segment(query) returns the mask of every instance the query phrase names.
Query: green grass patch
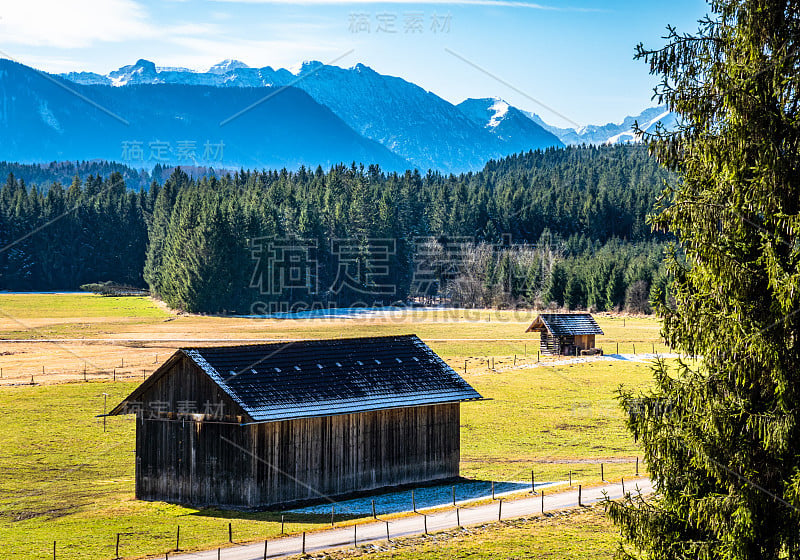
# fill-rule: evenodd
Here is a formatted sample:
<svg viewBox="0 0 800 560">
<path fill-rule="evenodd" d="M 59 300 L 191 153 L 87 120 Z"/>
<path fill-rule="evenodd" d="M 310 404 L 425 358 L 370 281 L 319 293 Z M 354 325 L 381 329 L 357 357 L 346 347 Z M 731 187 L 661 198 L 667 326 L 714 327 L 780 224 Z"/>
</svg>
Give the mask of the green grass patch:
<svg viewBox="0 0 800 560">
<path fill-rule="evenodd" d="M 374 560 L 409 560 L 413 559 L 440 560 L 464 559 L 475 560 L 516 559 L 591 560 L 612 560 L 618 539 L 618 534 L 599 506 L 583 510 L 543 517 L 492 524 L 483 527 L 446 531 L 431 535 L 398 540 L 386 550 L 373 552 L 370 546 L 336 552 L 327 556 L 328 560 L 340 560 L 365 557 Z"/>
<path fill-rule="evenodd" d="M 0 295 L 0 310 L 5 316 L 4 338 L 131 336 L 190 337 L 326 338 L 416 333 L 462 374 L 467 361 L 466 379 L 490 401 L 462 405 L 462 474 L 475 479 L 529 481 L 532 469 L 538 481 L 566 481 L 572 471 L 574 483 L 599 484 L 601 461 L 607 481 L 633 476 L 637 447 L 623 427 L 623 417 L 614 395 L 620 384 L 641 388 L 651 383 L 650 365 L 620 361 L 599 361 L 582 364 L 536 365 L 538 335 L 526 334 L 527 321 L 535 315 L 504 311 L 425 311 L 403 317 L 323 320 L 268 320 L 188 316 L 170 316 L 148 298 L 95 296 L 90 294 L 28 295 Z M 226 545 L 228 522 L 233 523 L 234 539 L 239 542 L 275 537 L 280 531 L 280 518 L 276 513 L 241 514 L 134 500 L 134 424 L 131 418 L 110 418 L 106 434 L 97 415 L 103 411 L 103 393 L 107 393 L 109 407 L 123 399 L 139 382 L 101 382 L 0 388 L 0 547 L 9 557 L 52 559 L 52 542 L 57 541 L 60 557 L 82 560 L 113 557 L 116 534 L 121 533 L 122 557 L 162 555 L 174 547 L 175 532 L 180 525 L 182 549 L 202 549 Z M 509 527 L 492 536 L 457 537 L 455 550 L 422 548 L 400 553 L 408 557 L 453 558 L 538 557 L 581 558 L 588 546 L 592 557 L 604 558 L 613 550 L 605 536 L 608 527 L 596 518 L 568 528 L 560 518 L 542 521 L 528 532 Z M 665 350 L 659 343 L 659 324 L 654 318 L 597 317 L 606 334 L 597 341 L 610 354 L 619 342 L 621 352 Z M 287 516 L 287 532 L 325 528 L 330 519 Z M 138 351 L 151 360 L 152 350 L 131 348 L 124 362 L 135 363 Z M 33 330 L 9 320 L 8 316 L 37 325 Z M 119 360 L 119 348 L 109 347 L 109 353 Z M 497 371 L 486 368 L 490 358 Z M 535 549 L 536 541 L 548 544 Z"/>
<path fill-rule="evenodd" d="M 160 308 L 149 297 L 109 297 L 92 294 L 0 294 L 0 311 L 3 317 L 12 317 L 18 320 L 45 318 L 94 318 L 115 317 L 138 318 L 163 318 L 170 315 Z"/>
<path fill-rule="evenodd" d="M 46 386 L 0 388 L 0 439 L 3 443 L 0 458 L 0 546 L 15 557 L 50 559 L 53 539 L 68 559 L 113 558 L 116 533 L 122 533 L 122 556 L 162 554 L 174 546 L 175 531 L 181 526 L 182 548 L 199 550 L 227 543 L 227 523 L 232 521 L 237 542 L 275 537 L 281 532 L 277 513 L 249 514 L 203 510 L 161 503 L 142 502 L 134 500 L 134 423 L 130 417 L 109 419 L 106 434 L 97 415 L 103 411 L 103 393 L 108 393 L 108 407 L 123 399 L 137 383 L 78 383 Z M 599 483 L 597 458 L 634 457 L 637 448 L 624 430 L 613 393 L 620 381 L 642 386 L 650 379 L 647 365 L 601 362 L 578 365 L 468 374 L 469 381 L 490 401 L 462 406 L 462 475 L 489 480 L 527 480 L 533 468 L 539 480 L 566 480 L 568 470 L 574 470 L 576 482 Z M 324 528 L 329 519 L 325 517 L 288 517 L 287 532 Z M 606 464 L 606 479 L 632 475 L 632 464 Z M 508 538 L 504 546 L 525 548 L 526 542 Z"/>
<path fill-rule="evenodd" d="M 280 516 L 275 513 L 249 514 L 189 508 L 169 504 L 135 501 L 134 496 L 134 423 L 131 418 L 108 418 L 108 431 L 104 433 L 102 420 L 94 416 L 103 412 L 103 393 L 108 393 L 108 407 L 122 400 L 135 387 L 135 383 L 89 383 L 36 387 L 3 388 L 0 392 L 0 439 L 3 443 L 0 460 L 0 548 L 14 558 L 51 559 L 54 539 L 63 557 L 75 559 L 113 558 L 117 533 L 123 533 L 121 551 L 123 557 L 163 553 L 173 547 L 177 526 L 182 528 L 182 548 L 195 549 L 223 546 L 227 541 L 228 521 L 234 524 L 234 539 L 240 541 L 274 537 L 280 533 Z M 323 527 L 330 519 L 326 516 L 289 517 L 286 530 L 294 532 Z"/>
<path fill-rule="evenodd" d="M 629 461 L 638 454 L 637 446 L 624 428 L 623 415 L 616 398 L 616 390 L 622 382 L 629 387 L 644 387 L 652 381 L 650 365 L 630 362 L 598 361 L 583 364 L 539 367 L 490 373 L 467 374 L 466 378 L 489 402 L 468 403 L 462 404 L 462 475 L 499 480 L 529 480 L 532 469 L 539 480 L 559 480 L 567 478 L 569 471 L 575 472 L 575 479 L 587 482 L 600 482 L 599 463 L 604 462 L 605 479 L 633 476 L 635 467 Z"/>
</svg>

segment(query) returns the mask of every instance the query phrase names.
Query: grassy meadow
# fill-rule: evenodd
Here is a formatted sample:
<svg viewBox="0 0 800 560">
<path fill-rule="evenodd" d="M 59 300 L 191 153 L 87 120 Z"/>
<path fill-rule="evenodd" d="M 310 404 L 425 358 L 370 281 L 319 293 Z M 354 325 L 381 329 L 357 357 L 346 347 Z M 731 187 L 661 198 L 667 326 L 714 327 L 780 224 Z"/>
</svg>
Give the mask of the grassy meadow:
<svg viewBox="0 0 800 560">
<path fill-rule="evenodd" d="M 134 424 L 131 418 L 109 418 L 106 433 L 97 414 L 123 399 L 157 364 L 189 338 L 211 344 L 213 340 L 282 339 L 416 333 L 444 358 L 464 376 L 488 401 L 462 405 L 462 476 L 488 480 L 530 480 L 531 469 L 539 480 L 566 480 L 571 470 L 576 483 L 600 483 L 599 462 L 605 463 L 605 479 L 633 476 L 637 447 L 624 429 L 614 393 L 620 385 L 645 388 L 651 380 L 650 365 L 631 361 L 597 361 L 575 364 L 550 360 L 537 363 L 538 337 L 524 332 L 534 313 L 502 311 L 419 311 L 401 316 L 371 316 L 354 319 L 284 320 L 174 315 L 146 298 L 106 298 L 89 295 L 0 295 L 0 366 L 5 371 L 0 392 L 0 549 L 14 557 L 51 559 L 54 539 L 62 557 L 83 560 L 114 557 L 115 534 L 121 533 L 121 555 L 126 558 L 160 555 L 174 547 L 174 533 L 180 525 L 184 550 L 225 546 L 229 520 L 237 542 L 269 538 L 280 534 L 279 513 L 248 514 L 203 510 L 134 500 Z M 606 334 L 597 341 L 609 351 L 630 352 L 634 344 L 648 352 L 658 343 L 658 323 L 652 318 L 597 317 Z M 495 557 L 515 547 L 528 550 L 527 532 L 505 527 L 489 539 L 453 540 L 474 558 Z M 591 556 L 610 557 L 614 534 L 603 518 L 587 517 L 571 530 L 593 533 L 591 540 L 568 544 L 575 550 L 551 557 L 578 558 L 586 542 L 596 543 Z M 287 532 L 325 528 L 330 518 L 287 517 Z M 551 520 L 536 525 L 540 535 L 564 533 L 568 528 Z M 116 383 L 104 369 L 119 368 Z M 88 382 L 83 382 L 82 370 L 90 362 Z M 44 342 L 42 332 L 64 341 Z M 425 558 L 454 557 L 431 551 Z"/>
<path fill-rule="evenodd" d="M 371 546 L 336 551 L 326 556 L 326 560 L 343 560 L 363 557 L 372 560 L 407 560 L 423 558 L 427 560 L 449 560 L 453 559 L 492 560 L 499 558 L 521 560 L 525 559 L 582 560 L 612 560 L 617 546 L 617 535 L 599 505 L 582 510 L 566 512 L 556 515 L 495 523 L 475 528 L 451 530 L 429 535 L 396 540 L 391 546 L 375 552 Z"/>
</svg>

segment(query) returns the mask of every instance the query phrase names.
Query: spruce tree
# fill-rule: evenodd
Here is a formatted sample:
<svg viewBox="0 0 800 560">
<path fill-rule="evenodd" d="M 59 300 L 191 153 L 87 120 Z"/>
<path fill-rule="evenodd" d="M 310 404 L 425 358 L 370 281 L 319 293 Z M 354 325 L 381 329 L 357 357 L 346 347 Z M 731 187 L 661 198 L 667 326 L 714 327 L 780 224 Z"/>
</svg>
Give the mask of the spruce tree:
<svg viewBox="0 0 800 560">
<path fill-rule="evenodd" d="M 659 228 L 675 235 L 679 245 L 668 257 L 669 271 L 675 278 L 669 299 L 658 293 L 657 310 L 663 318 L 663 334 L 671 347 L 682 354 L 701 356 L 699 361 L 685 360 L 674 368 L 663 362 L 655 366 L 655 387 L 645 395 L 621 394 L 630 429 L 640 442 L 657 492 L 653 498 L 633 498 L 609 503 L 610 514 L 625 536 L 621 552 L 629 557 L 661 559 L 755 559 L 800 558 L 800 312 L 800 123 L 798 113 L 800 90 L 800 3 L 794 1 L 732 0 L 711 2 L 712 16 L 702 21 L 697 35 L 684 35 L 669 27 L 666 47 L 651 51 L 639 45 L 638 53 L 662 79 L 656 97 L 679 116 L 679 128 L 670 132 L 662 130 L 647 140 L 660 163 L 677 172 L 681 180 L 666 191 L 654 223 Z"/>
<path fill-rule="evenodd" d="M 161 298 L 163 286 L 163 262 L 166 238 L 171 216 L 177 193 L 188 181 L 188 177 L 184 172 L 177 168 L 159 191 L 154 202 L 153 212 L 148 225 L 148 244 L 143 269 L 143 277 L 153 294 Z"/>
</svg>

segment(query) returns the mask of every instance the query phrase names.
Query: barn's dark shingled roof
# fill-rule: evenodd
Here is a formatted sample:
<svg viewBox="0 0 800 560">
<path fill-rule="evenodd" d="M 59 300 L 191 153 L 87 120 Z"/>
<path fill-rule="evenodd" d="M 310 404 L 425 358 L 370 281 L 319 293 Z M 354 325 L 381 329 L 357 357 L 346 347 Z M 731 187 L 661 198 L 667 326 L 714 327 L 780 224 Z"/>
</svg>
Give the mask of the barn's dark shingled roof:
<svg viewBox="0 0 800 560">
<path fill-rule="evenodd" d="M 590 313 L 562 313 L 560 314 L 542 314 L 537 317 L 527 330 L 526 332 L 540 332 L 545 329 L 554 336 L 568 336 L 581 335 L 604 334 Z"/>
<path fill-rule="evenodd" d="M 304 341 L 244 346 L 187 348 L 180 351 L 196 363 L 243 409 L 253 422 L 265 422 L 394 408 L 447 403 L 483 398 L 471 386 L 415 335 Z"/>
</svg>

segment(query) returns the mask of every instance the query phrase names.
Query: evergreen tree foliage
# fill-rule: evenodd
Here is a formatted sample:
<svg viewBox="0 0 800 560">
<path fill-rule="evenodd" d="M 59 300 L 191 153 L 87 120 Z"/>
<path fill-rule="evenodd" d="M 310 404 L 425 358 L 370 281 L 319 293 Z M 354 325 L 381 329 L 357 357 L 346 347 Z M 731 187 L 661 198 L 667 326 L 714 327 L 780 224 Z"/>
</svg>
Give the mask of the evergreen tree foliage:
<svg viewBox="0 0 800 560">
<path fill-rule="evenodd" d="M 663 235 L 649 231 L 643 221 L 669 175 L 639 146 L 608 146 L 527 152 L 488 163 L 484 171 L 456 176 L 431 172 L 384 173 L 376 166 L 338 165 L 328 170 L 240 170 L 231 174 L 210 173 L 192 178 L 184 169 L 153 169 L 150 188 L 125 188 L 125 177 L 136 173 L 109 165 L 52 167 L 54 176 L 61 177 L 66 170 L 102 169 L 108 176 L 76 174 L 67 190 L 56 181 L 30 187 L 12 173 L 0 191 L 0 237 L 13 244 L 0 252 L 0 290 L 73 290 L 84 284 L 107 281 L 144 287 L 172 306 L 190 311 L 251 313 L 282 306 L 385 304 L 414 297 L 446 297 L 464 306 L 563 305 L 567 281 L 571 278 L 569 306 L 603 309 L 623 308 L 627 284 L 638 279 L 649 283 L 659 274 Z M 271 260 L 289 247 L 306 251 L 302 283 L 287 281 Z M 45 168 L 7 164 L 9 168 L 40 178 Z M 438 254 L 426 278 L 419 262 Z M 167 174 L 162 186 L 155 178 Z"/>
<path fill-rule="evenodd" d="M 658 493 L 654 499 L 633 498 L 609 504 L 610 514 L 625 536 L 623 556 L 658 559 L 800 559 L 800 345 L 800 214 L 800 122 L 798 118 L 800 51 L 800 4 L 794 1 L 728 0 L 711 2 L 712 16 L 703 21 L 697 35 L 684 35 L 670 28 L 665 48 L 637 52 L 663 80 L 656 94 L 681 118 L 681 127 L 673 133 L 661 131 L 649 140 L 656 157 L 681 178 L 665 195 L 654 225 L 675 236 L 682 253 L 670 252 L 669 273 L 675 277 L 668 296 L 661 291 L 663 281 L 659 275 L 654 299 L 668 344 L 681 354 L 702 356 L 700 362 L 683 362 L 675 369 L 661 362 L 655 370 L 656 388 L 644 395 L 622 392 L 622 403 L 629 414 L 628 426 L 641 443 Z"/>
</svg>

